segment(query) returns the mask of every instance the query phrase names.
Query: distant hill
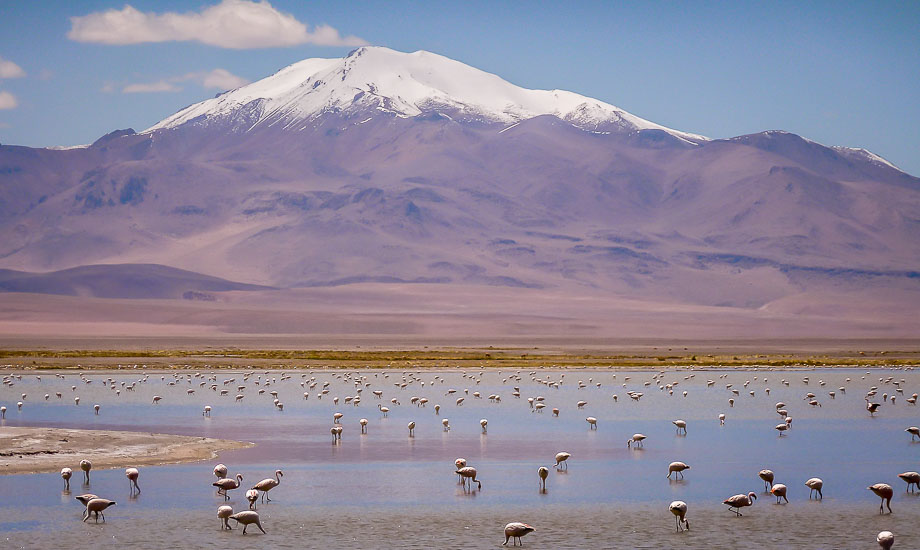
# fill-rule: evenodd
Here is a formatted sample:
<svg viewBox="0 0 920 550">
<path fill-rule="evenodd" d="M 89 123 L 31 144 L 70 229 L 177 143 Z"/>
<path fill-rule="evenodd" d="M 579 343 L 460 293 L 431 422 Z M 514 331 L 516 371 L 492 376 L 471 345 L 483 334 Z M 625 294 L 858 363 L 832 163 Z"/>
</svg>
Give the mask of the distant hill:
<svg viewBox="0 0 920 550">
<path fill-rule="evenodd" d="M 267 290 L 264 286 L 239 283 L 160 265 L 144 264 L 125 264 L 121 265 L 92 265 L 45 273 L 37 273 L 0 269 L 0 292 L 18 292 L 107 298 L 146 299 L 179 299 L 212 301 L 215 297 L 210 293 L 237 290 Z"/>
<path fill-rule="evenodd" d="M 0 145 L 0 267 L 49 275 L 4 274 L 0 288 L 75 295 L 178 298 L 187 293 L 248 289 L 243 283 L 284 288 L 345 287 L 364 284 L 436 286 L 446 293 L 459 286 L 532 289 L 551 295 L 586 295 L 661 303 L 752 309 L 810 303 L 853 293 L 882 292 L 902 303 L 920 305 L 920 181 L 866 150 L 825 146 L 787 132 L 769 131 L 727 139 L 714 139 L 657 125 L 609 104 L 569 92 L 528 90 L 458 62 L 427 52 L 403 53 L 381 48 L 360 48 L 343 59 L 309 59 L 259 81 L 183 109 L 145 131 L 117 130 L 86 147 L 57 150 Z"/>
</svg>

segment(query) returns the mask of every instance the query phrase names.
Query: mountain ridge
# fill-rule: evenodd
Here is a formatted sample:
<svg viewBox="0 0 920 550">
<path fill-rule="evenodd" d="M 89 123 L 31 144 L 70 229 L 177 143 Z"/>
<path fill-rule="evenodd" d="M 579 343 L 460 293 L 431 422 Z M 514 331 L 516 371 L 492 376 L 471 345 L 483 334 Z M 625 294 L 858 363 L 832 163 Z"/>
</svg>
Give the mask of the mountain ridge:
<svg viewBox="0 0 920 550">
<path fill-rule="evenodd" d="M 725 139 L 697 139 L 676 130 L 618 125 L 629 113 L 614 110 L 610 124 L 575 124 L 567 111 L 501 110 L 504 103 L 486 104 L 494 118 L 484 118 L 476 95 L 452 105 L 417 103 L 428 91 L 378 110 L 385 91 L 367 95 L 368 76 L 387 69 L 386 63 L 369 70 L 360 65 L 375 55 L 425 61 L 430 56 L 369 49 L 356 60 L 343 82 L 356 93 L 308 116 L 291 106 L 306 81 L 301 73 L 285 85 L 295 93 L 271 108 L 243 87 L 189 107 L 145 131 L 117 130 L 86 147 L 56 150 L 0 145 L 0 267 L 33 272 L 55 271 L 90 264 L 156 264 L 235 281 L 281 288 L 350 288 L 369 284 L 437 288 L 447 293 L 461 286 L 528 290 L 554 296 L 594 294 L 599 298 L 627 297 L 653 305 L 660 302 L 752 310 L 783 304 L 783 311 L 795 311 L 792 302 L 881 293 L 897 301 L 920 304 L 920 181 L 871 153 L 844 147 L 828 147 L 791 133 L 773 130 Z M 312 74 L 336 74 L 346 60 L 323 60 Z M 361 92 L 370 103 L 351 109 L 353 98 Z M 501 90 L 522 90 L 492 75 Z M 388 78 L 399 82 L 400 68 L 399 62 Z"/>
</svg>

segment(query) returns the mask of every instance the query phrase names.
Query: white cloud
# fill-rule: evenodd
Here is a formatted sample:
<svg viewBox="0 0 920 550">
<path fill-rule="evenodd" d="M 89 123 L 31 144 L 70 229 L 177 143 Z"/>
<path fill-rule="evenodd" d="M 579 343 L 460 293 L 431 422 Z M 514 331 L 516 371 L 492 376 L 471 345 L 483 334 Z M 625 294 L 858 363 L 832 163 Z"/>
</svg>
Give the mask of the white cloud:
<svg viewBox="0 0 920 550">
<path fill-rule="evenodd" d="M 151 83 L 137 83 L 126 85 L 122 90 L 123 93 L 145 93 L 168 92 L 177 92 L 181 90 L 181 88 L 166 80 L 162 80 Z"/>
<path fill-rule="evenodd" d="M 218 89 L 222 91 L 237 88 L 251 82 L 243 77 L 237 76 L 222 68 L 218 68 L 205 72 L 193 72 L 180 76 L 172 77 L 149 83 L 131 83 L 122 88 L 122 93 L 143 93 L 166 92 L 175 92 L 183 90 L 177 83 L 188 82 L 194 82 L 206 89 Z M 106 82 L 100 90 L 107 93 L 114 91 L 114 85 Z"/>
<path fill-rule="evenodd" d="M 113 9 L 70 18 L 72 27 L 67 36 L 74 41 L 117 45 L 175 41 L 196 41 L 218 47 L 239 49 L 293 46 L 306 43 L 327 46 L 355 46 L 367 44 L 364 40 L 354 36 L 342 37 L 337 29 L 326 25 L 318 25 L 311 30 L 292 15 L 278 11 L 266 0 L 257 2 L 246 0 L 223 0 L 218 4 L 206 7 L 199 12 L 167 12 L 160 14 L 140 11 L 127 4 L 120 10 Z"/>
<path fill-rule="evenodd" d="M 0 110 L 8 109 L 12 109 L 18 106 L 18 102 L 15 96 L 8 92 L 4 91 L 0 91 Z"/>
<path fill-rule="evenodd" d="M 238 88 L 249 83 L 250 81 L 242 77 L 237 76 L 224 69 L 218 68 L 209 72 L 203 73 L 191 73 L 192 80 L 196 80 L 205 88 L 214 89 L 218 89 L 222 91 Z"/>
<path fill-rule="evenodd" d="M 4 59 L 0 56 L 0 78 L 18 78 L 26 76 L 26 74 L 24 70 L 14 62 Z"/>
</svg>

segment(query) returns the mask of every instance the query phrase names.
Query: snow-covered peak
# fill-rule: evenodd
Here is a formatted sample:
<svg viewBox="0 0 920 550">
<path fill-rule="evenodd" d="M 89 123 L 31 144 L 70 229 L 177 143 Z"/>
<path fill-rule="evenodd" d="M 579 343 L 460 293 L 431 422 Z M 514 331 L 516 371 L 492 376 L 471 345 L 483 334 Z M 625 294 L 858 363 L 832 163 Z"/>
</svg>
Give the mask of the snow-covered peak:
<svg viewBox="0 0 920 550">
<path fill-rule="evenodd" d="M 635 116 L 612 105 L 565 90 L 530 90 L 513 85 L 497 76 L 440 55 L 424 51 L 405 53 L 381 47 L 362 47 L 339 59 L 308 59 L 291 65 L 266 78 L 186 108 L 150 128 L 146 132 L 176 127 L 186 123 L 230 122 L 241 131 L 265 124 L 296 127 L 325 113 L 371 108 L 406 117 L 435 112 L 486 122 L 512 124 L 541 115 L 553 115 L 589 131 L 615 126 L 627 130 L 658 129 L 692 142 L 704 141 L 708 138 L 667 128 Z"/>
<path fill-rule="evenodd" d="M 833 146 L 832 148 L 838 152 L 846 156 L 854 157 L 871 162 L 871 163 L 892 168 L 899 171 L 903 171 L 892 163 L 880 156 L 864 148 L 855 148 L 840 146 Z"/>
</svg>

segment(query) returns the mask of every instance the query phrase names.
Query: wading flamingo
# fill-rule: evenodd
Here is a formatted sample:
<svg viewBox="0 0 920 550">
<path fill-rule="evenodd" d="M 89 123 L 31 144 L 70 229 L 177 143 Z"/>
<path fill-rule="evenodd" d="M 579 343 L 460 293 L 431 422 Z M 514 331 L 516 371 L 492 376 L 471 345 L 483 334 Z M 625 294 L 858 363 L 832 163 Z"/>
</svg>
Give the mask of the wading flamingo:
<svg viewBox="0 0 920 550">
<path fill-rule="evenodd" d="M 539 475 L 542 490 L 545 491 L 546 489 L 546 480 L 548 476 L 549 469 L 542 466 L 538 468 L 538 477 Z"/>
<path fill-rule="evenodd" d="M 481 482 L 477 478 L 477 472 L 476 468 L 467 466 L 455 471 L 462 479 L 463 483 L 468 483 L 471 489 L 472 482 L 476 482 L 478 486 L 478 489 L 481 489 Z"/>
<path fill-rule="evenodd" d="M 673 501 L 669 506 L 669 511 L 675 516 L 677 525 L 677 531 L 679 532 L 682 530 L 681 525 L 682 521 L 684 524 L 686 529 L 689 529 L 689 523 L 686 517 L 688 507 L 686 503 L 682 501 Z"/>
<path fill-rule="evenodd" d="M 94 514 L 95 521 L 97 524 L 100 514 L 104 523 L 106 518 L 102 512 L 110 506 L 116 505 L 115 501 L 99 498 L 95 498 L 88 501 L 86 505 L 86 514 L 83 520 L 84 523 L 90 516 L 90 514 Z"/>
<path fill-rule="evenodd" d="M 275 470 L 275 478 L 267 478 L 262 480 L 253 486 L 252 488 L 262 492 L 262 501 L 272 501 L 267 497 L 268 493 L 271 489 L 280 485 L 280 479 L 285 474 L 280 470 Z"/>
<path fill-rule="evenodd" d="M 880 507 L 880 514 L 883 513 L 883 507 L 886 503 L 890 514 L 892 511 L 890 506 L 890 502 L 893 495 L 893 489 L 890 485 L 883 483 L 877 483 L 866 488 L 881 498 Z"/>
<path fill-rule="evenodd" d="M 515 538 L 522 546 L 521 537 L 535 530 L 533 527 L 527 524 L 518 522 L 514 522 L 506 525 L 504 529 L 505 541 L 502 545 L 505 546 L 509 540 L 512 540 L 513 547 L 515 545 L 514 540 Z"/>
<path fill-rule="evenodd" d="M 233 513 L 232 507 L 227 505 L 223 505 L 218 508 L 217 513 L 218 518 L 221 520 L 221 530 L 225 529 L 229 530 L 233 529 L 229 526 L 228 520 Z"/>
<path fill-rule="evenodd" d="M 84 485 L 88 485 L 90 482 L 90 472 L 92 468 L 92 463 L 88 460 L 81 460 L 80 467 L 84 474 Z"/>
<path fill-rule="evenodd" d="M 265 535 L 265 531 L 261 524 L 258 512 L 246 510 L 229 516 L 229 519 L 232 519 L 243 525 L 243 534 L 246 534 L 246 528 L 251 524 L 255 524 Z"/>
<path fill-rule="evenodd" d="M 554 468 L 561 469 L 567 469 L 567 461 L 571 456 L 571 454 L 567 452 L 560 452 L 555 455 L 555 461 Z"/>
<path fill-rule="evenodd" d="M 823 495 L 822 491 L 823 485 L 823 480 L 815 477 L 816 478 L 811 478 L 806 481 L 805 484 L 810 489 L 809 498 L 812 499 L 812 493 L 816 493 L 816 498 L 823 499 Z"/>
<path fill-rule="evenodd" d="M 126 478 L 129 480 L 129 487 L 131 496 L 137 495 L 141 492 L 137 483 L 137 480 L 139 476 L 139 471 L 135 468 L 127 468 L 125 471 Z"/>
<path fill-rule="evenodd" d="M 242 474 L 237 474 L 236 479 L 226 478 L 220 479 L 212 484 L 213 486 L 218 487 L 218 494 L 223 494 L 225 500 L 231 500 L 227 491 L 239 488 L 243 478 Z"/>
<path fill-rule="evenodd" d="M 682 480 L 684 476 L 682 472 L 685 470 L 691 469 L 691 467 L 685 463 L 678 461 L 676 461 L 669 464 L 668 471 L 668 479 L 670 479 L 671 474 L 675 472 L 675 480 L 679 474 Z"/>
<path fill-rule="evenodd" d="M 740 509 L 744 507 L 752 506 L 757 497 L 754 492 L 749 492 L 747 495 L 743 494 L 737 494 L 723 501 L 723 504 L 729 505 L 729 510 L 735 513 L 738 517 L 742 516 Z"/>
<path fill-rule="evenodd" d="M 646 435 L 639 433 L 635 433 L 629 440 L 628 438 L 627 445 L 629 449 L 634 442 L 637 448 L 642 448 L 643 444 L 642 441 L 648 437 Z"/>
</svg>

